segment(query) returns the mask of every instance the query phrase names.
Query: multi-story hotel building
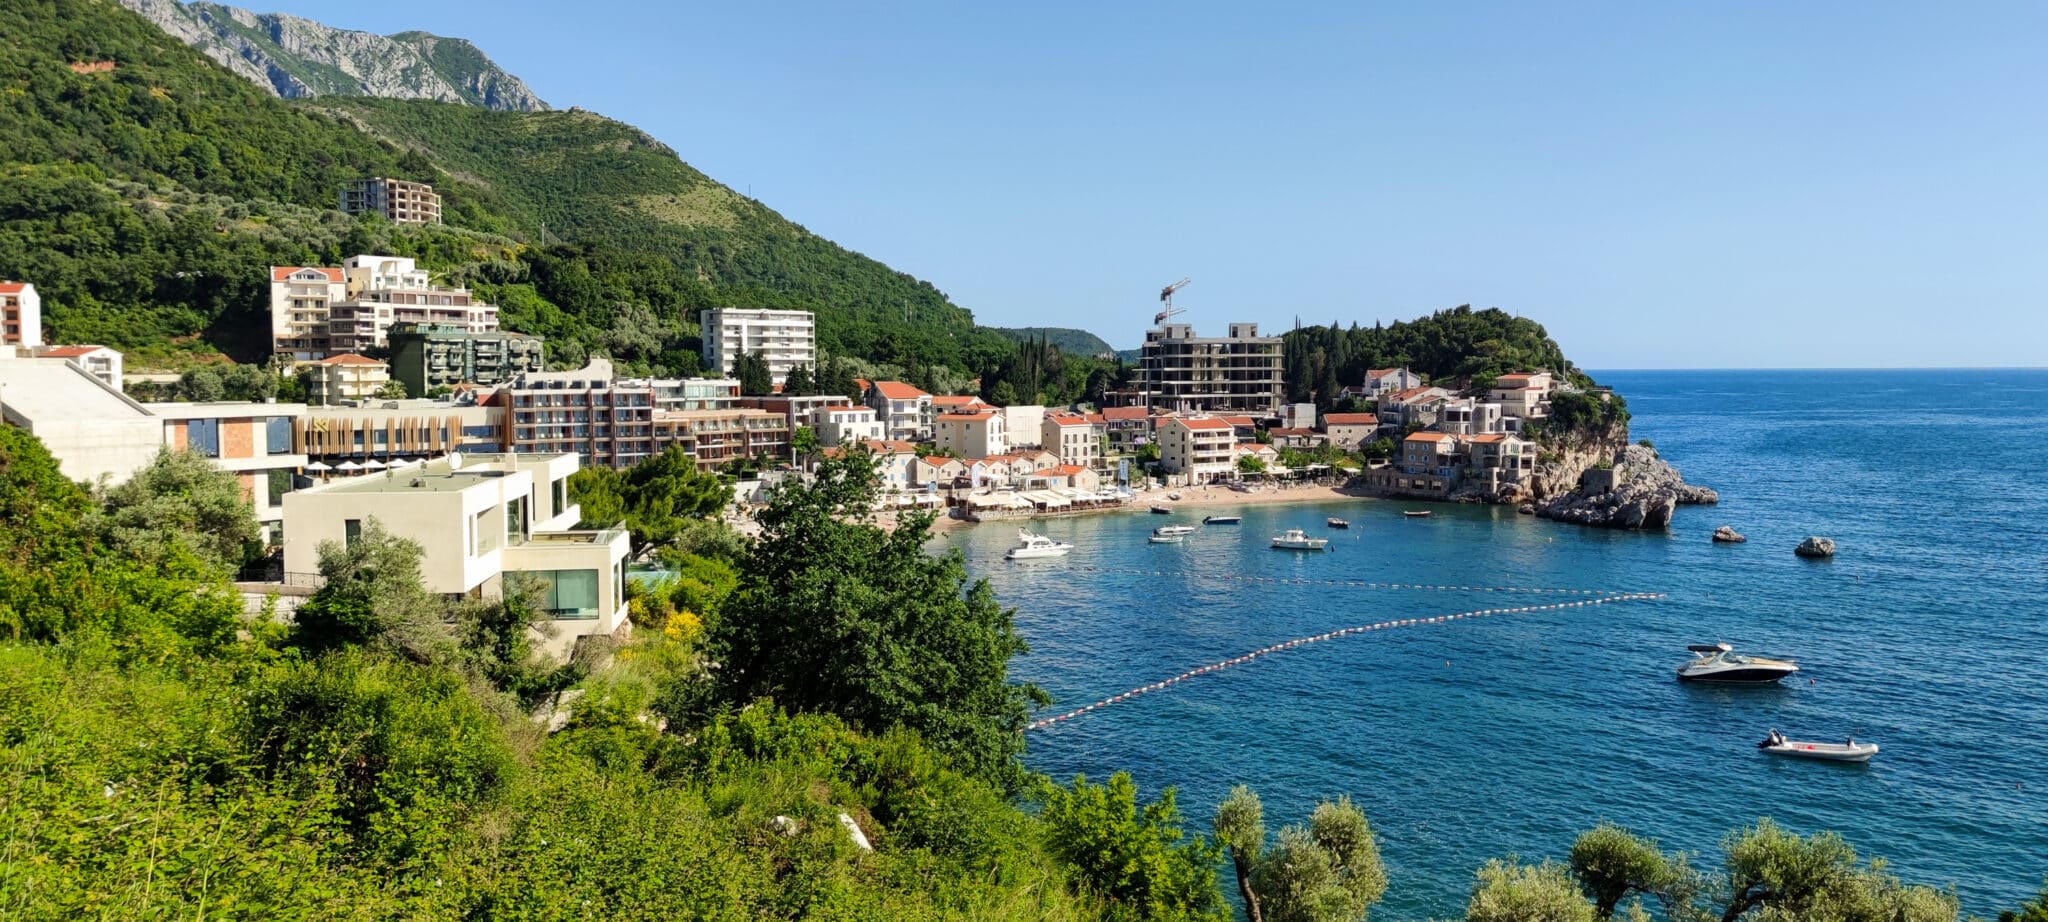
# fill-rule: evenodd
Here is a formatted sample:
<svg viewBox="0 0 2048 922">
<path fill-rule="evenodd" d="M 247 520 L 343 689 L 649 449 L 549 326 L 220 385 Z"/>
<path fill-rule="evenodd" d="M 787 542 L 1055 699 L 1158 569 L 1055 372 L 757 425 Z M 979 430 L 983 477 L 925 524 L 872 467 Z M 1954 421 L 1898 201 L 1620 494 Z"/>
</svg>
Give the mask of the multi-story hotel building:
<svg viewBox="0 0 2048 922">
<path fill-rule="evenodd" d="M 706 367 L 718 374 L 731 374 L 740 355 L 759 353 L 765 358 L 774 383 L 781 385 L 794 365 L 816 366 L 815 315 L 806 311 L 725 308 L 702 310 L 700 317 L 702 353 Z"/>
<path fill-rule="evenodd" d="M 1235 470 L 1237 441 L 1234 428 L 1227 420 L 1211 417 L 1172 417 L 1161 422 L 1158 431 L 1162 468 L 1170 474 L 1180 477 L 1182 483 L 1192 484 L 1207 482 L 1228 476 Z"/>
<path fill-rule="evenodd" d="M 339 210 L 350 214 L 369 213 L 378 214 L 396 223 L 442 224 L 440 197 L 429 184 L 379 177 L 373 177 L 353 181 L 343 186 L 339 196 Z"/>
<path fill-rule="evenodd" d="M 505 447 L 520 453 L 576 453 L 585 466 L 628 467 L 657 452 L 653 429 L 654 395 L 651 388 L 614 383 L 612 366 L 607 359 L 594 359 L 582 370 L 562 372 L 527 372 L 498 390 L 492 400 L 508 409 Z"/>
<path fill-rule="evenodd" d="M 883 424 L 886 438 L 912 442 L 932 441 L 936 413 L 932 395 L 907 383 L 892 381 L 875 381 L 869 385 L 864 396 L 864 403 L 875 411 Z"/>
<path fill-rule="evenodd" d="M 353 353 L 344 353 L 298 366 L 306 386 L 306 396 L 308 404 L 325 406 L 379 397 L 391 379 L 389 367 L 385 363 Z"/>
<path fill-rule="evenodd" d="M 1166 324 L 1147 332 L 1140 359 L 1141 400 L 1150 408 L 1177 413 L 1234 412 L 1266 416 L 1278 415 L 1284 402 L 1282 337 L 1259 337 L 1256 323 L 1232 323 L 1225 338 L 1196 337 L 1190 324 Z"/>
<path fill-rule="evenodd" d="M 657 447 L 663 450 L 672 445 L 681 446 L 695 459 L 700 470 L 713 471 L 735 459 L 756 458 L 787 461 L 790 453 L 790 430 L 786 416 L 779 412 L 750 408 L 692 410 L 657 410 L 652 417 Z"/>
<path fill-rule="evenodd" d="M 15 347 L 31 349 L 43 345 L 41 323 L 40 297 L 32 283 L 0 281 L 0 348 Z"/>
<path fill-rule="evenodd" d="M 497 306 L 475 301 L 467 289 L 432 286 L 429 275 L 410 258 L 358 255 L 345 260 L 342 267 L 271 267 L 271 325 L 274 351 L 300 361 L 312 361 L 338 354 L 386 347 L 388 332 L 398 323 L 432 324 L 472 333 L 490 333 L 498 330 Z"/>
<path fill-rule="evenodd" d="M 473 332 L 462 325 L 402 322 L 393 324 L 387 333 L 392 378 L 404 384 L 410 396 L 423 396 L 438 388 L 468 383 L 489 387 L 504 383 L 522 373 L 545 370 L 543 340 L 538 337 L 504 331 Z"/>
</svg>

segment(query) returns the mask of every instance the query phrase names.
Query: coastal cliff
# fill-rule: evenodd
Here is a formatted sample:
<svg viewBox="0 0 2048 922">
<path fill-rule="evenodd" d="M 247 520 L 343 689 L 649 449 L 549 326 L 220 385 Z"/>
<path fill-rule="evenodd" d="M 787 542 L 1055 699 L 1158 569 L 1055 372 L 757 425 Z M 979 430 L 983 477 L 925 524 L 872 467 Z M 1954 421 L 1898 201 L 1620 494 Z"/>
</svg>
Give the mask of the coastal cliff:
<svg viewBox="0 0 2048 922">
<path fill-rule="evenodd" d="M 1595 445 L 1560 454 L 1556 470 L 1561 474 L 1582 462 L 1576 480 L 1552 480 L 1546 475 L 1541 482 L 1552 485 L 1574 484 L 1574 488 L 1543 497 L 1534 504 L 1534 513 L 1545 518 L 1589 526 L 1619 528 L 1660 528 L 1668 526 L 1678 505 L 1718 503 L 1718 493 L 1708 488 L 1686 484 L 1677 470 L 1647 445 L 1623 445 L 1603 458 Z"/>
</svg>

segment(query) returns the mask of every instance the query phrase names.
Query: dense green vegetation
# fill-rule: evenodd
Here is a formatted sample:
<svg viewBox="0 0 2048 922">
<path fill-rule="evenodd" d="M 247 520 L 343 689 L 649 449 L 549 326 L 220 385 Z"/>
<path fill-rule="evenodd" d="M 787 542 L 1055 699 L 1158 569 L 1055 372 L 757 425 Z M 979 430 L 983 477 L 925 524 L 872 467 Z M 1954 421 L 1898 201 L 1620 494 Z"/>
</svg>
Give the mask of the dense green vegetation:
<svg viewBox="0 0 2048 922">
<path fill-rule="evenodd" d="M 1135 371 L 1118 360 L 1072 354 L 1059 348 L 1048 335 L 1042 334 L 1034 338 L 1020 339 L 985 370 L 981 378 L 980 397 L 995 405 L 1031 404 L 1049 406 L 1065 406 L 1078 403 L 1101 404 L 1106 392 L 1127 385 Z"/>
</svg>

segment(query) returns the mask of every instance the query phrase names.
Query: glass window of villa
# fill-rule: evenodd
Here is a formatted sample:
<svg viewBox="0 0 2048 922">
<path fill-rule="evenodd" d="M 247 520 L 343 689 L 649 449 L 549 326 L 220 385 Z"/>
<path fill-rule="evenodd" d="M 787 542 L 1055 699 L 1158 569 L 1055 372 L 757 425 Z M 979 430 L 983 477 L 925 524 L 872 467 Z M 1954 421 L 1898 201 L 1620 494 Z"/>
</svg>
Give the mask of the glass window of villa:
<svg viewBox="0 0 2048 922">
<path fill-rule="evenodd" d="M 478 513 L 474 518 L 475 547 L 472 555 L 479 556 L 495 550 L 501 545 L 502 526 L 497 517 L 503 515 L 496 507 Z"/>
<path fill-rule="evenodd" d="M 293 427 L 290 417 L 270 417 L 265 421 L 266 435 L 266 451 L 271 454 L 291 454 L 293 447 Z"/>
<path fill-rule="evenodd" d="M 361 537 L 362 523 L 360 519 L 345 519 L 344 524 L 344 532 L 345 546 L 351 546 Z"/>
<path fill-rule="evenodd" d="M 600 616 L 599 607 L 598 571 L 593 569 L 534 571 L 532 575 L 536 576 L 545 584 L 540 597 L 540 607 L 555 619 L 570 620 L 596 619 Z"/>
<path fill-rule="evenodd" d="M 218 419 L 194 419 L 187 422 L 187 449 L 213 459 L 220 457 L 219 424 Z"/>
<path fill-rule="evenodd" d="M 552 511 L 554 515 L 561 515 L 567 508 L 566 488 L 566 477 L 552 481 Z"/>
</svg>

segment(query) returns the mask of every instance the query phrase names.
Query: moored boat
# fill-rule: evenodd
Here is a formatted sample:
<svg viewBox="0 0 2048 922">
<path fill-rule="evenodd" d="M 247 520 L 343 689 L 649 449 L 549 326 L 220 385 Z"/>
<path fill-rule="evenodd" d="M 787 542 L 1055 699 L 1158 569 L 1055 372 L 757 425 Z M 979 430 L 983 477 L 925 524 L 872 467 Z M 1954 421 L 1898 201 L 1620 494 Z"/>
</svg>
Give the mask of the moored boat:
<svg viewBox="0 0 2048 922">
<path fill-rule="evenodd" d="M 1181 543 L 1185 541 L 1185 536 L 1180 534 L 1163 534 L 1155 533 L 1148 537 L 1148 542 L 1161 544 L 1174 543 Z"/>
<path fill-rule="evenodd" d="M 1005 556 L 1010 560 L 1040 559 L 1064 556 L 1074 549 L 1072 545 L 1055 541 L 1047 537 L 1019 529 L 1019 545 L 1009 550 Z"/>
<path fill-rule="evenodd" d="M 1197 532 L 1197 527 L 1190 525 L 1167 525 L 1154 529 L 1153 534 L 1157 536 L 1183 536 Z"/>
<path fill-rule="evenodd" d="M 1203 524 L 1239 524 L 1242 517 L 1234 515 L 1211 515 L 1203 517 Z"/>
<path fill-rule="evenodd" d="M 1272 547 L 1279 549 L 1302 550 L 1321 550 L 1327 547 L 1329 539 L 1309 537 L 1302 529 L 1290 529 L 1272 539 Z"/>
<path fill-rule="evenodd" d="M 1876 743 L 1858 742 L 1851 737 L 1840 743 L 1789 740 L 1773 729 L 1766 738 L 1757 744 L 1758 748 L 1769 754 L 1826 761 L 1845 762 L 1867 762 L 1880 751 Z"/>
<path fill-rule="evenodd" d="M 1727 643 L 1689 645 L 1688 650 L 1695 654 L 1695 658 L 1677 668 L 1677 675 L 1680 681 L 1738 684 L 1766 684 L 1775 682 L 1800 670 L 1794 661 L 1741 655 L 1734 652 Z"/>
<path fill-rule="evenodd" d="M 1326 525 L 1331 528 L 1344 529 L 1349 529 L 1349 523 L 1346 519 L 1335 517 L 1331 517 L 1326 520 Z"/>
<path fill-rule="evenodd" d="M 1432 510 L 1404 510 L 1403 515 L 1410 518 L 1426 518 L 1432 515 Z"/>
<path fill-rule="evenodd" d="M 1150 512 L 1154 514 L 1167 515 L 1174 514 L 1174 510 L 1169 506 L 1163 505 L 1151 505 Z"/>
</svg>

